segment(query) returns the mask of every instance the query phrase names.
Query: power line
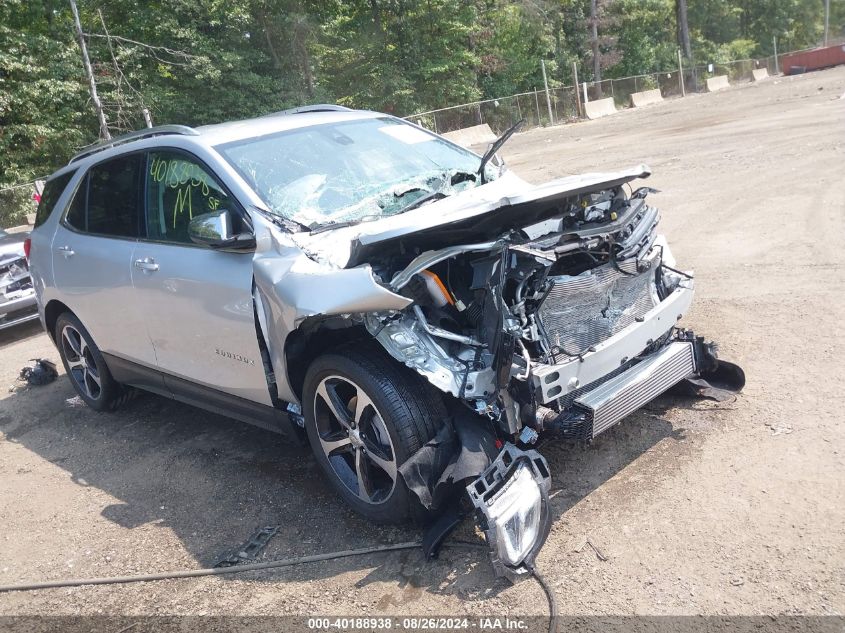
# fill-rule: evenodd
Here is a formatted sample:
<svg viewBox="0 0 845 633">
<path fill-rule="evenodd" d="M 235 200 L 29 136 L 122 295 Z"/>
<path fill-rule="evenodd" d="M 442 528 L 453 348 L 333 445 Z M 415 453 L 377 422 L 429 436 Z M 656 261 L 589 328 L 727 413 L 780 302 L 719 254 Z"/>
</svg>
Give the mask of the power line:
<svg viewBox="0 0 845 633">
<path fill-rule="evenodd" d="M 34 180 L 19 184 L 13 185 L 0 189 L 0 193 L 30 186 L 34 186 L 38 180 L 46 180 L 47 176 L 42 177 L 34 179 Z"/>
</svg>

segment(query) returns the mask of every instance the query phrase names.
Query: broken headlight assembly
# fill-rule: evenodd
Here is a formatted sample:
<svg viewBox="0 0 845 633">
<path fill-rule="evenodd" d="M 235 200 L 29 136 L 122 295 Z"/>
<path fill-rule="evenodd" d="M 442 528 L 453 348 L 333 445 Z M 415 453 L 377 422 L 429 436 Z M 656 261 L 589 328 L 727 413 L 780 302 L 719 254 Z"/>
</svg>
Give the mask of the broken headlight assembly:
<svg viewBox="0 0 845 633">
<path fill-rule="evenodd" d="M 474 481 L 467 487 L 468 494 L 479 516 L 479 521 L 489 545 L 492 564 L 497 575 L 504 576 L 514 582 L 531 571 L 537 554 L 547 538 L 550 527 L 549 498 L 550 477 L 547 462 L 536 450 L 523 451 L 511 444 L 506 444 L 494 462 Z"/>
</svg>

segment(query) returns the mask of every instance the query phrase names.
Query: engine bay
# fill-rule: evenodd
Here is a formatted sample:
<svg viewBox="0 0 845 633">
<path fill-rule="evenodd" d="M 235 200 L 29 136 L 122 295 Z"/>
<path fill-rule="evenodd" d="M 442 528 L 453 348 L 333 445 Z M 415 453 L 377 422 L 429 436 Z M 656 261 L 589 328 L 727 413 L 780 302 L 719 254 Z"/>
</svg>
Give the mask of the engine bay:
<svg viewBox="0 0 845 633">
<path fill-rule="evenodd" d="M 390 279 L 391 288 L 414 303 L 403 311 L 365 315 L 367 328 L 394 357 L 423 374 L 432 384 L 500 424 L 502 432 L 513 436 L 525 425 L 543 430 L 540 420 L 562 410 L 559 396 L 565 396 L 564 387 L 546 393 L 536 388 L 535 370 L 584 360 L 599 344 L 642 319 L 689 276 L 666 267 L 675 262 L 663 262 L 667 248 L 656 231 L 660 213 L 645 202 L 652 189 L 645 186 L 629 193 L 623 185 L 561 198 L 541 214 L 548 219 L 505 232 L 489 242 L 452 246 L 422 253 L 406 252 L 404 256 L 372 264 L 377 277 Z"/>
</svg>

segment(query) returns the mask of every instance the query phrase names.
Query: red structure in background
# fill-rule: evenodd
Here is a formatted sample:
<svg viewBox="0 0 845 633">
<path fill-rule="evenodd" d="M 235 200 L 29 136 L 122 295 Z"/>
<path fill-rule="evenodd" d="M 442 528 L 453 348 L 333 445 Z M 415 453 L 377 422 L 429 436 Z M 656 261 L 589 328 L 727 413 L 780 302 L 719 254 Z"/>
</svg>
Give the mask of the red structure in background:
<svg viewBox="0 0 845 633">
<path fill-rule="evenodd" d="M 797 74 L 809 71 L 845 64 L 845 44 L 831 46 L 800 52 L 785 55 L 779 58 L 782 71 L 785 75 Z"/>
</svg>

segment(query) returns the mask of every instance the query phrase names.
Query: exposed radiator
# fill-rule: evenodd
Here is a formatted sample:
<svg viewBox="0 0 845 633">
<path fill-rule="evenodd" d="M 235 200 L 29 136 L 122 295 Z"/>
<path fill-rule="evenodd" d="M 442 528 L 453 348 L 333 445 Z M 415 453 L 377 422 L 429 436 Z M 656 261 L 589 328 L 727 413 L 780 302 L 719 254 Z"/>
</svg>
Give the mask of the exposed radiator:
<svg viewBox="0 0 845 633">
<path fill-rule="evenodd" d="M 621 271 L 611 264 L 604 265 L 575 276 L 551 276 L 552 288 L 538 309 L 537 316 L 548 346 L 553 353 L 568 356 L 576 356 L 628 326 L 655 306 L 659 300 L 656 294 L 654 279 L 654 265 L 659 258 L 655 257 L 650 268 L 643 272 L 637 272 L 635 261 L 629 260 L 620 264 Z"/>
<path fill-rule="evenodd" d="M 586 410 L 592 427 L 592 438 L 606 430 L 683 379 L 695 372 L 693 345 L 687 342 L 674 342 L 626 371 L 603 383 L 596 388 L 575 398 L 575 403 L 578 407 Z"/>
</svg>

